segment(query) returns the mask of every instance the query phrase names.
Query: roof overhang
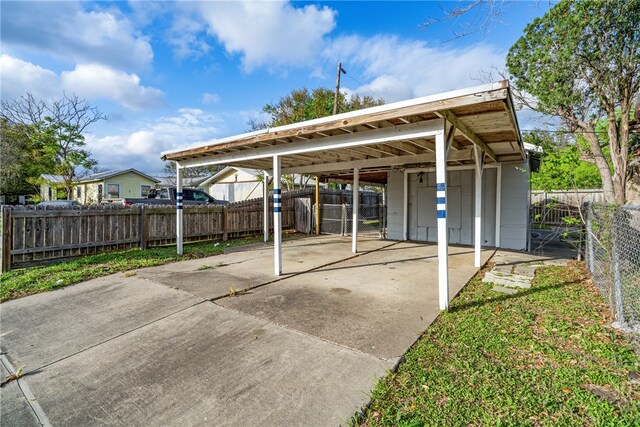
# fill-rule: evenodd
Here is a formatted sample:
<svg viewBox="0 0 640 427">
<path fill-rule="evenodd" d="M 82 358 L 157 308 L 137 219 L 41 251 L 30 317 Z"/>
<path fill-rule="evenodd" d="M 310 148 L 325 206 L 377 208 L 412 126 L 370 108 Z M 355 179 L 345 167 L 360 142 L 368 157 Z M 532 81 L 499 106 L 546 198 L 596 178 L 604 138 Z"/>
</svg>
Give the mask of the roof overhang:
<svg viewBox="0 0 640 427">
<path fill-rule="evenodd" d="M 266 170 L 271 170 L 273 155 L 281 156 L 282 173 L 299 173 L 319 175 L 326 177 L 341 176 L 358 166 L 363 173 L 375 173 L 401 167 L 430 166 L 435 163 L 435 135 L 451 131 L 447 162 L 453 165 L 474 164 L 476 147 L 483 152 L 486 163 L 524 161 L 526 157 L 507 80 L 478 86 L 384 105 L 279 127 L 252 132 L 164 152 L 161 158 L 178 162 L 181 168 L 216 164 Z"/>
</svg>

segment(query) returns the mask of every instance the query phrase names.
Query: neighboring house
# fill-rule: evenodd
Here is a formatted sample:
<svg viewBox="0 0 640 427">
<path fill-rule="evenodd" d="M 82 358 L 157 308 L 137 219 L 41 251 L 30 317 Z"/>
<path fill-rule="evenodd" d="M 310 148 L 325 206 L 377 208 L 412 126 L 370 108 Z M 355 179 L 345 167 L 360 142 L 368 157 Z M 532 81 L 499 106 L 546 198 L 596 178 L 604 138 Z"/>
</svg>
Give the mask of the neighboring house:
<svg viewBox="0 0 640 427">
<path fill-rule="evenodd" d="M 43 201 L 58 200 L 58 190 L 64 187 L 64 181 L 62 176 L 50 174 L 43 174 L 39 177 L 44 181 L 40 186 L 40 192 L 41 200 Z"/>
<path fill-rule="evenodd" d="M 87 176 L 79 180 L 74 186 L 70 199 L 75 200 L 83 204 L 98 203 L 117 200 L 127 197 L 136 198 L 146 197 L 149 192 L 160 181 L 135 169 L 126 169 L 126 170 L 103 172 Z M 44 174 L 42 177 L 45 181 L 41 186 L 41 196 L 42 200 L 56 200 L 56 188 L 60 188 L 63 184 L 61 176 Z"/>
<path fill-rule="evenodd" d="M 232 202 L 240 201 L 262 197 L 262 180 L 263 172 L 259 170 L 239 167 L 226 167 L 209 178 L 199 183 L 199 188 L 203 189 L 216 199 Z M 296 189 L 306 186 L 315 186 L 315 181 L 311 178 L 299 175 L 293 175 L 294 180 L 293 184 Z M 286 184 L 283 183 L 283 188 L 287 188 Z"/>
</svg>

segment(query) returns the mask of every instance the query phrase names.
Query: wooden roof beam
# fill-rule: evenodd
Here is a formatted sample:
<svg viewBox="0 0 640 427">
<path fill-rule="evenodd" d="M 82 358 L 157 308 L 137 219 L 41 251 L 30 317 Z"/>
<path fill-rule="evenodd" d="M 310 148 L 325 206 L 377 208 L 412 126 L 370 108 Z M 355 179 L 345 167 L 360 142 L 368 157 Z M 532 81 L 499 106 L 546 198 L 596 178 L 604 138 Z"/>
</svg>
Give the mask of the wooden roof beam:
<svg viewBox="0 0 640 427">
<path fill-rule="evenodd" d="M 472 133 L 471 129 L 454 114 L 450 111 L 447 110 L 437 111 L 436 113 L 438 116 L 446 120 L 454 126 L 458 130 L 469 140 L 480 148 L 493 160 L 497 162 L 497 157 L 493 150 L 473 132 Z"/>
<path fill-rule="evenodd" d="M 435 143 L 431 141 L 427 140 L 416 140 L 413 139 L 409 140 L 405 140 L 408 142 L 422 149 L 423 150 L 425 150 L 433 152 L 435 151 Z"/>
<path fill-rule="evenodd" d="M 354 167 L 367 168 L 396 166 L 400 166 L 409 164 L 432 163 L 435 161 L 435 153 L 421 153 L 423 154 L 401 156 L 397 157 L 387 157 L 379 159 L 372 159 L 350 162 L 338 162 L 288 168 L 283 168 L 282 173 L 307 173 L 311 174 L 320 173 L 326 173 L 331 171 L 350 170 Z M 473 150 L 471 148 L 454 152 L 449 155 L 448 162 L 467 160 L 473 160 Z"/>
<path fill-rule="evenodd" d="M 399 141 L 392 144 L 387 144 L 390 146 L 397 149 L 409 154 L 418 154 L 425 150 L 417 148 L 413 145 L 405 141 Z"/>
</svg>

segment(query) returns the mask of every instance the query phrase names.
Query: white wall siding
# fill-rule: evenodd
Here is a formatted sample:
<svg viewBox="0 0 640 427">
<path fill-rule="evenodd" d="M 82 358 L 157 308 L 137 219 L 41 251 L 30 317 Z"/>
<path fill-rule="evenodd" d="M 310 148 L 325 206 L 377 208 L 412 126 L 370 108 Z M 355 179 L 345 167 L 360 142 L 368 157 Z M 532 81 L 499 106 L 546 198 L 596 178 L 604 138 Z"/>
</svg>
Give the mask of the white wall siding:
<svg viewBox="0 0 640 427">
<path fill-rule="evenodd" d="M 389 172 L 387 192 L 387 237 L 391 240 L 403 240 L 402 231 L 403 233 L 403 183 L 404 175 L 402 171 L 394 170 Z"/>
<path fill-rule="evenodd" d="M 529 205 L 529 175 L 528 162 L 515 165 L 503 165 L 502 170 L 502 192 L 501 215 L 501 248 L 520 250 L 526 250 L 527 248 Z"/>
<path fill-rule="evenodd" d="M 501 247 L 508 249 L 527 249 L 528 219 L 528 172 L 526 164 L 520 165 L 504 165 L 502 173 L 501 236 Z M 471 170 L 449 171 L 448 178 L 447 209 L 450 243 L 472 245 L 474 233 L 474 180 L 475 172 Z M 423 183 L 419 182 L 418 173 L 411 173 L 408 180 L 409 216 L 408 233 L 411 240 L 436 242 L 437 238 L 435 199 L 435 173 L 431 172 L 423 174 Z M 402 240 L 403 220 L 403 171 L 391 171 L 388 180 L 387 221 L 387 235 L 390 240 Z M 482 214 L 482 246 L 495 246 L 495 206 L 496 168 L 486 168 L 483 175 Z"/>
</svg>

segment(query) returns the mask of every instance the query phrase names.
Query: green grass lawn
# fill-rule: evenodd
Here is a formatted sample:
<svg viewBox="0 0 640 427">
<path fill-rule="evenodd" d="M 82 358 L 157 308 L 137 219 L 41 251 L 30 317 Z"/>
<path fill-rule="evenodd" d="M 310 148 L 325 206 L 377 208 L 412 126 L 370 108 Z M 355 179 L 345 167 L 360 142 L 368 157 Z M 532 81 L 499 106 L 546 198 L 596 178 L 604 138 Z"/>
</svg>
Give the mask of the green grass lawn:
<svg viewBox="0 0 640 427">
<path fill-rule="evenodd" d="M 369 409 L 352 420 L 352 424 L 402 426 L 557 425 L 640 426 L 640 387 L 629 380 L 629 371 L 638 370 L 638 359 L 624 337 L 608 326 L 612 322 L 606 306 L 590 282 L 580 263 L 573 263 L 566 267 L 546 267 L 538 271 L 533 287 L 512 297 L 492 291 L 490 285 L 481 283 L 481 275 L 477 275 L 451 304 L 451 311 L 442 314 L 405 355 L 406 360 L 376 386 Z"/>
<path fill-rule="evenodd" d="M 262 236 L 249 238 L 235 239 L 224 242 L 214 242 L 187 244 L 184 247 L 183 256 L 177 255 L 175 246 L 160 247 L 143 250 L 136 249 L 85 256 L 72 260 L 46 266 L 12 270 L 0 275 L 0 301 L 4 301 L 75 284 L 86 280 L 111 274 L 144 267 L 155 266 L 181 260 L 206 257 L 221 254 L 226 247 L 239 246 L 262 241 Z"/>
</svg>

